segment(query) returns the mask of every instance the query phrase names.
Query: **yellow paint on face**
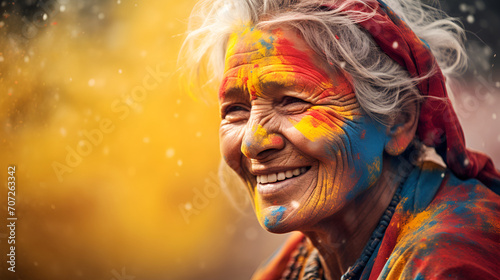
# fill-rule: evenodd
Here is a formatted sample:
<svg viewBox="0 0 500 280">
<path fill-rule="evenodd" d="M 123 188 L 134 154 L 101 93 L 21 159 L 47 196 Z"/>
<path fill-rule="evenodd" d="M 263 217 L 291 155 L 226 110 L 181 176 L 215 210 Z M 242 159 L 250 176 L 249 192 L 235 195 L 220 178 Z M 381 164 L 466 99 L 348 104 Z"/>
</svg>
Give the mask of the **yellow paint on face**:
<svg viewBox="0 0 500 280">
<path fill-rule="evenodd" d="M 293 71 L 292 67 L 284 65 L 281 57 L 277 55 L 277 51 L 273 44 L 275 37 L 270 34 L 265 34 L 261 31 L 252 27 L 248 26 L 243 29 L 230 35 L 228 43 L 228 49 L 226 54 L 225 67 L 225 75 L 230 77 L 231 81 L 231 86 L 248 91 L 252 99 L 261 95 L 262 89 L 260 86 L 262 83 L 259 78 L 263 71 L 261 66 L 268 66 L 266 70 L 271 71 Z M 275 66 L 280 65 L 284 68 L 281 69 L 270 69 L 269 65 Z M 274 35 L 279 37 L 279 33 L 277 30 Z"/>
<path fill-rule="evenodd" d="M 347 120 L 353 121 L 354 115 L 350 112 L 341 113 L 335 112 L 335 117 L 331 118 L 327 117 L 328 113 L 333 113 L 332 109 L 327 109 L 331 111 L 326 113 L 326 109 L 312 107 L 307 114 L 298 121 L 291 119 L 289 120 L 294 126 L 300 132 L 309 140 L 314 142 L 321 139 L 326 140 L 332 140 L 337 135 L 343 135 L 346 133 L 341 128 Z"/>
<path fill-rule="evenodd" d="M 256 139 L 260 139 L 260 145 L 264 145 L 270 144 L 269 135 L 267 131 L 263 126 L 259 124 L 260 125 L 254 126 L 253 133 L 255 138 L 256 136 Z"/>
<path fill-rule="evenodd" d="M 310 115 L 306 115 L 298 122 L 293 120 L 289 120 L 294 124 L 294 127 L 299 131 L 309 140 L 313 142 L 323 139 L 332 139 L 336 132 L 342 133 L 341 129 L 334 131 L 331 126 L 323 122 L 322 122 Z"/>
<path fill-rule="evenodd" d="M 231 34 L 228 41 L 228 46 L 225 64 L 225 71 L 229 70 L 237 65 L 252 64 L 261 59 L 270 59 L 275 63 L 281 63 L 278 56 L 273 57 L 270 55 L 276 55 L 276 50 L 273 45 L 275 38 L 271 35 L 280 36 L 280 32 L 276 31 L 272 34 L 264 34 L 262 31 L 250 26 L 247 26 L 239 31 Z M 253 50 L 250 52 L 247 50 Z"/>
<path fill-rule="evenodd" d="M 249 151 L 247 150 L 253 146 L 265 147 L 268 146 L 272 144 L 279 144 L 283 141 L 280 137 L 276 137 L 276 135 L 271 133 L 271 134 L 267 132 L 267 130 L 260 124 L 253 127 L 252 130 L 253 137 L 252 138 L 252 143 L 247 143 L 247 145 L 242 145 L 242 146 L 241 150 L 244 155 L 248 155 Z"/>
<path fill-rule="evenodd" d="M 381 165 L 380 158 L 378 157 L 376 158 L 375 158 L 373 163 L 367 167 L 370 175 L 369 178 L 369 184 L 373 184 L 379 178 L 375 175 L 378 174 L 381 172 Z"/>
<path fill-rule="evenodd" d="M 224 76 L 219 94 L 221 104 L 243 105 L 247 114 L 246 122 L 231 123 L 227 121 L 224 125 L 224 130 L 236 129 L 239 133 L 241 145 L 233 145 L 234 139 L 229 137 L 224 138 L 228 150 L 224 152 L 244 167 L 243 177 L 250 172 L 249 165 L 266 163 L 276 166 L 285 161 L 294 167 L 303 165 L 312 166 L 311 172 L 318 173 L 317 179 L 310 175 L 311 179 L 294 187 L 294 191 L 285 195 L 278 194 L 274 197 L 267 195 L 260 195 L 254 178 L 246 178 L 257 216 L 263 225 L 277 207 L 283 206 L 288 209 L 284 215 L 294 214 L 293 219 L 286 219 L 287 224 L 331 214 L 345 204 L 351 190 L 356 189 L 356 193 L 365 189 L 367 166 L 374 162 L 370 156 L 362 159 L 367 164 L 359 168 L 353 165 L 350 153 L 355 153 L 365 147 L 358 141 L 352 142 L 348 139 L 361 139 L 361 132 L 367 130 L 361 118 L 362 112 L 356 99 L 352 85 L 344 72 L 338 72 L 326 66 L 310 47 L 292 30 L 270 30 L 263 32 L 252 27 L 244 27 L 230 36 L 226 55 Z M 283 141 L 286 152 L 274 148 L 273 156 L 281 153 L 284 160 L 265 162 L 257 156 L 259 150 L 265 150 L 265 146 L 277 146 L 275 141 Z M 287 109 L 288 104 L 282 103 L 284 97 L 294 97 L 307 104 L 304 111 Z M 380 159 L 372 167 L 374 174 L 380 172 Z M 296 157 L 307 155 L 304 160 L 297 161 Z M 363 185 L 357 185 L 361 177 Z M 370 133 L 367 138 L 374 136 Z"/>
<path fill-rule="evenodd" d="M 303 84 L 304 77 L 309 78 L 314 77 L 314 84 L 313 88 L 334 89 L 334 92 L 352 92 L 350 85 L 347 88 L 342 80 L 339 85 L 333 83 L 324 70 L 316 66 L 313 58 L 314 54 L 310 49 L 306 50 L 302 50 L 292 42 L 285 38 L 282 30 L 278 29 L 268 32 L 263 32 L 251 26 L 247 26 L 231 34 L 228 41 L 228 48 L 226 53 L 224 78 L 219 93 L 219 97 L 223 100 L 226 88 L 237 88 L 245 91 L 249 93 L 252 100 L 262 96 L 263 90 L 262 86 L 269 82 L 279 82 L 282 87 L 292 87 Z"/>
</svg>

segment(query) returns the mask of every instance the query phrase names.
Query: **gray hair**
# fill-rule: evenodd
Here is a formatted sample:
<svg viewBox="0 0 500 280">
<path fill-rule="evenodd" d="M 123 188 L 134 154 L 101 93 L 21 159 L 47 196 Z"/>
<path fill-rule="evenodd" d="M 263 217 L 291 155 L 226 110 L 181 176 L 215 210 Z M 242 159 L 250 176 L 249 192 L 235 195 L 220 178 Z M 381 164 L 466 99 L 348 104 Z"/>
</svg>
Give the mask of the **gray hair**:
<svg viewBox="0 0 500 280">
<path fill-rule="evenodd" d="M 356 96 L 362 108 L 371 116 L 383 123 L 395 117 L 408 101 L 422 99 L 415 86 L 422 78 L 411 78 L 406 70 L 380 50 L 370 35 L 356 23 L 374 15 L 367 12 L 341 12 L 342 8 L 353 3 L 363 3 L 363 0 L 202 0 L 194 8 L 189 20 L 188 33 L 179 56 L 190 84 L 195 85 L 202 90 L 208 85 L 218 86 L 223 74 L 226 49 L 229 35 L 234 32 L 236 27 L 245 24 L 251 24 L 259 28 L 291 27 L 297 30 L 313 50 L 330 65 L 337 69 L 342 68 L 352 76 Z M 431 6 L 423 4 L 418 0 L 385 0 L 386 4 L 407 23 L 417 36 L 426 41 L 446 78 L 446 84 L 451 95 L 449 84 L 452 76 L 463 71 L 466 65 L 466 55 L 463 45 L 464 31 L 457 21 Z M 318 7 L 338 2 L 339 8 L 329 10 Z"/>
</svg>

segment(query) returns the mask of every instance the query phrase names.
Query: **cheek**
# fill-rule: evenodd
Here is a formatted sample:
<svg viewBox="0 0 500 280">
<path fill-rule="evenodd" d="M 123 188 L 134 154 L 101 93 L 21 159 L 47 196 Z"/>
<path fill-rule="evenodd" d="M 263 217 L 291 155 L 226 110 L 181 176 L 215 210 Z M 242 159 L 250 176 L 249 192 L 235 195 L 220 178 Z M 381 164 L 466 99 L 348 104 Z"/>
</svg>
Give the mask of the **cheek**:
<svg viewBox="0 0 500 280">
<path fill-rule="evenodd" d="M 370 187 L 378 180 L 382 171 L 382 164 L 384 147 L 386 139 L 383 126 L 363 118 L 359 126 L 361 128 L 356 133 L 352 132 L 352 138 L 348 130 L 349 139 L 351 140 L 351 151 L 353 160 L 351 169 L 353 170 L 358 182 L 353 185 L 351 190 L 347 193 L 347 199 L 351 199 Z"/>
<path fill-rule="evenodd" d="M 343 131 L 338 127 L 333 124 L 324 116 L 315 112 L 311 112 L 310 114 L 305 116 L 295 123 L 292 121 L 294 123 L 294 127 L 306 138 L 311 142 L 330 140 L 330 141 L 334 139 L 336 135 L 343 134 Z"/>
<path fill-rule="evenodd" d="M 385 136 L 383 127 L 366 116 L 351 118 L 347 116 L 332 116 L 332 114 L 321 114 L 317 113 L 307 115 L 297 119 L 290 120 L 296 133 L 294 137 L 303 151 L 307 154 L 321 161 L 325 165 L 320 172 L 320 183 L 331 192 L 332 197 L 351 199 L 375 183 L 381 174 Z"/>
<path fill-rule="evenodd" d="M 307 112 L 307 114 L 300 117 L 290 118 L 289 122 L 293 125 L 293 129 L 296 131 L 295 140 L 300 143 L 303 150 L 308 154 L 316 158 L 328 161 L 335 158 L 342 147 L 346 147 L 348 137 L 346 137 L 346 132 L 343 127 L 345 127 L 347 119 L 343 116 L 328 114 L 328 110 L 316 110 Z"/>
<path fill-rule="evenodd" d="M 223 157 L 227 164 L 235 171 L 239 174 L 241 173 L 241 155 L 242 157 L 241 149 L 241 145 L 243 129 L 236 128 L 232 127 L 230 128 L 226 126 L 221 126 L 219 131 L 220 145 L 220 149 Z"/>
</svg>

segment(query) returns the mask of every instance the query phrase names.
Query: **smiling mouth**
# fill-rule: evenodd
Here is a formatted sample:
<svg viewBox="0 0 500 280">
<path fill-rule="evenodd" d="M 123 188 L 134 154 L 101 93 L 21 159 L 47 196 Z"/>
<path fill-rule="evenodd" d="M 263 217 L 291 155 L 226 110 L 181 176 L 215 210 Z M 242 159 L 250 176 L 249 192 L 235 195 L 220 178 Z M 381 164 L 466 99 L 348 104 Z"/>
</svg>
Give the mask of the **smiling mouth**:
<svg viewBox="0 0 500 280">
<path fill-rule="evenodd" d="M 307 166 L 309 167 L 302 167 L 291 170 L 275 173 L 264 175 L 259 175 L 256 177 L 257 181 L 259 184 L 263 184 L 274 183 L 278 181 L 283 181 L 292 178 L 297 177 L 307 172 L 311 167 L 312 166 Z"/>
</svg>

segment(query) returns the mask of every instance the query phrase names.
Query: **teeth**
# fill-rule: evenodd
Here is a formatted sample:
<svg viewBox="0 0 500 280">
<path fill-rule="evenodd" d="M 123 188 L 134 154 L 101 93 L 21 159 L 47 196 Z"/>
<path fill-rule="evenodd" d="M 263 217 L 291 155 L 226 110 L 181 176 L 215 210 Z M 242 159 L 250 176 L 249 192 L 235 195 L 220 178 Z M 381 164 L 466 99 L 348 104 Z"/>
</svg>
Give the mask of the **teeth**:
<svg viewBox="0 0 500 280">
<path fill-rule="evenodd" d="M 268 176 L 258 176 L 257 178 L 259 179 L 257 180 L 261 182 L 258 182 L 264 184 L 268 182 L 267 177 Z"/>
<path fill-rule="evenodd" d="M 268 181 L 268 183 L 271 183 L 276 182 L 277 176 L 275 173 L 273 174 L 271 174 L 267 175 Z"/>
<path fill-rule="evenodd" d="M 275 173 L 266 175 L 258 175 L 257 178 L 257 182 L 261 184 L 272 183 L 273 183 L 277 181 L 281 181 L 300 175 L 304 173 L 308 170 L 306 167 L 300 167 L 302 168 L 297 168 L 293 170 L 288 170 L 284 172 Z"/>
</svg>

